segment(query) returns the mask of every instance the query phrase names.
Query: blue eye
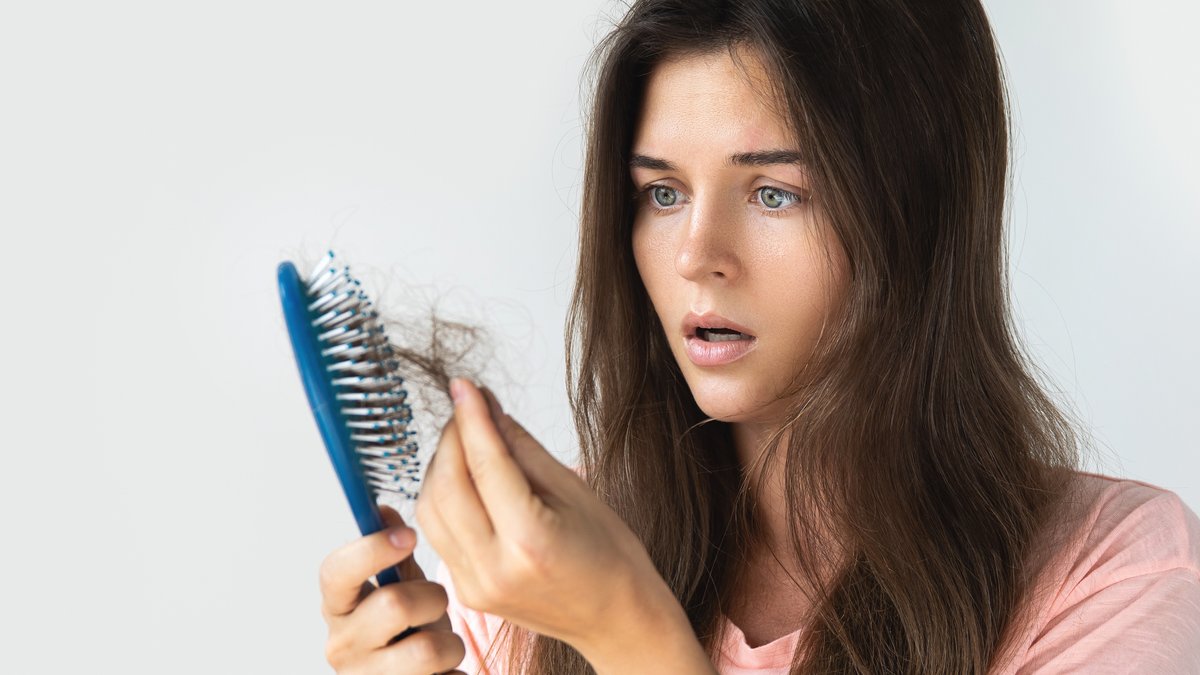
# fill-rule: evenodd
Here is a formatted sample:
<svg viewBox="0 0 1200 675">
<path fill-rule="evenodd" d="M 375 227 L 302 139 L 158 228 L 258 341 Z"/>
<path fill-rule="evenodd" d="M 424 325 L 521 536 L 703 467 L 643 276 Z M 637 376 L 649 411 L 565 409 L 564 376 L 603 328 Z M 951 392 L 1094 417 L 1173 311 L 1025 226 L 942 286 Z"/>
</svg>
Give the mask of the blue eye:
<svg viewBox="0 0 1200 675">
<path fill-rule="evenodd" d="M 760 201 L 766 206 L 773 210 L 779 210 L 779 207 L 784 206 L 785 201 L 789 204 L 793 203 L 799 199 L 798 195 L 776 188 L 765 186 L 756 191 L 760 196 Z"/>
<path fill-rule="evenodd" d="M 649 188 L 651 198 L 657 206 L 664 207 L 668 207 L 672 206 L 676 203 L 677 199 L 675 195 L 675 190 L 666 186 L 658 185 L 654 185 Z M 665 193 L 671 196 L 669 201 L 665 203 L 659 201 L 659 196 Z"/>
<path fill-rule="evenodd" d="M 751 200 L 763 206 L 761 212 L 766 216 L 778 217 L 789 214 L 793 206 L 800 203 L 807 203 L 808 199 L 789 191 L 770 186 L 764 186 L 754 190 L 750 195 L 757 196 Z M 633 195 L 635 199 L 642 200 L 654 213 L 662 215 L 673 212 L 673 208 L 683 202 L 679 190 L 662 184 L 651 184 Z"/>
</svg>

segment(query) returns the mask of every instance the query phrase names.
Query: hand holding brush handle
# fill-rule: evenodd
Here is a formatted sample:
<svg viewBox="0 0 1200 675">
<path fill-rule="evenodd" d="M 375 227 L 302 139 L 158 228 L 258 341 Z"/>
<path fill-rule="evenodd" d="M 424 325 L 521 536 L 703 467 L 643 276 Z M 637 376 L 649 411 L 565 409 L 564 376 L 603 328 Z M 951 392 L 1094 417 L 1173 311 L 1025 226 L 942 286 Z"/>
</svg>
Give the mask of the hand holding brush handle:
<svg viewBox="0 0 1200 675">
<path fill-rule="evenodd" d="M 428 579 L 412 555 L 416 542 L 416 531 L 404 525 L 398 513 L 387 506 L 381 506 L 380 511 L 388 528 L 355 540 L 331 553 L 323 562 L 320 571 L 323 616 L 330 630 L 326 646 L 326 659 L 337 673 L 405 675 L 426 675 L 443 672 L 458 665 L 465 656 L 464 642 L 452 630 L 446 611 L 448 601 L 445 587 Z M 377 571 L 398 564 L 402 581 L 378 587 L 369 581 Z M 399 640 L 395 637 L 410 626 L 421 628 Z"/>
</svg>

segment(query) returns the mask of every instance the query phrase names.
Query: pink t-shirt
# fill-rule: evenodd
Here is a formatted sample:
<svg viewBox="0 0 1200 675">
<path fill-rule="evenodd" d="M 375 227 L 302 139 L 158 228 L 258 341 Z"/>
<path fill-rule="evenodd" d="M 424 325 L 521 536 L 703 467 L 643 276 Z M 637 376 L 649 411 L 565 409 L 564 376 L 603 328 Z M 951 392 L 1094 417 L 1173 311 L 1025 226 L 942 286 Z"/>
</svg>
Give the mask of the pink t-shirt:
<svg viewBox="0 0 1200 675">
<path fill-rule="evenodd" d="M 1085 472 L 1079 474 L 1082 494 L 1091 504 L 1085 525 L 1043 572 L 1037 619 L 1011 659 L 993 670 L 992 675 L 1016 675 L 1076 673 L 1179 675 L 1200 675 L 1200 519 L 1175 493 L 1149 483 Z M 464 607 L 458 600 L 444 562 L 437 569 L 437 580 L 447 587 L 450 623 L 466 644 L 466 656 L 459 668 L 470 675 L 503 675 L 503 659 L 494 652 L 485 669 L 480 665 L 501 624 L 501 618 Z M 803 627 L 759 647 L 749 647 L 741 630 L 730 622 L 716 667 L 722 675 L 786 675 Z"/>
</svg>

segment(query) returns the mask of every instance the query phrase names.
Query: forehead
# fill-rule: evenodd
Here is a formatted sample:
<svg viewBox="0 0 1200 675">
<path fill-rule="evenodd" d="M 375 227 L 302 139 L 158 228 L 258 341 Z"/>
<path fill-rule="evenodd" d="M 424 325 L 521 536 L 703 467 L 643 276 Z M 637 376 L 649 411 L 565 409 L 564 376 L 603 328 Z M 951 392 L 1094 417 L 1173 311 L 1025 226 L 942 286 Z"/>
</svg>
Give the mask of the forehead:
<svg viewBox="0 0 1200 675">
<path fill-rule="evenodd" d="M 740 67 L 725 49 L 709 54 L 680 56 L 656 64 L 649 77 L 634 139 L 634 147 L 652 151 L 651 144 L 663 151 L 669 146 L 677 152 L 693 152 L 700 147 L 743 150 L 766 147 L 786 147 L 794 144 L 770 92 L 768 76 L 759 59 L 750 51 L 738 51 Z"/>
</svg>

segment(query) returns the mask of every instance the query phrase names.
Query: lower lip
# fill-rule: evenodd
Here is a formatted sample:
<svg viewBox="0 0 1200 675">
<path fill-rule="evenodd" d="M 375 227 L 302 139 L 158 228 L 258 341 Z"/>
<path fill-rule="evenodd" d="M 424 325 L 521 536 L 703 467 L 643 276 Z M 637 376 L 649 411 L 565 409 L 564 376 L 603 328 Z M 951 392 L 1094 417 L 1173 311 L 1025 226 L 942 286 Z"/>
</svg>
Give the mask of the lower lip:
<svg viewBox="0 0 1200 675">
<path fill-rule="evenodd" d="M 753 349 L 757 343 L 757 339 L 709 342 L 696 337 L 687 337 L 686 342 L 686 349 L 688 356 L 692 363 L 698 366 L 715 366 L 728 364 L 742 357 Z"/>
</svg>

